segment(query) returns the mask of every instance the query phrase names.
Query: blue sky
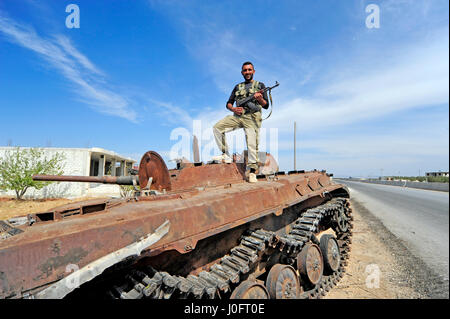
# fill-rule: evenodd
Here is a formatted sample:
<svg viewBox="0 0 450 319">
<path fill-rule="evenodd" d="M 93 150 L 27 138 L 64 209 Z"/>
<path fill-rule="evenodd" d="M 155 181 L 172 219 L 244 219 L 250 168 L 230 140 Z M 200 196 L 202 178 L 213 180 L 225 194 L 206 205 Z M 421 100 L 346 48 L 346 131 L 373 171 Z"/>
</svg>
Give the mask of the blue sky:
<svg viewBox="0 0 450 319">
<path fill-rule="evenodd" d="M 180 1 L 164 0 L 109 1 L 1 0 L 0 8 L 0 144 L 39 147 L 101 147 L 138 160 L 148 150 L 154 150 L 163 155 L 169 167 L 173 167 L 171 151 L 184 145 L 184 155 L 192 159 L 186 134 L 199 133 L 203 162 L 219 152 L 212 139 L 211 126 L 230 112 L 225 109 L 225 103 L 234 85 L 242 80 L 240 69 L 242 62 L 249 60 L 255 64 L 255 79 L 272 86 L 278 80 L 281 85 L 273 91 L 273 114 L 263 124 L 261 151 L 269 151 L 277 156 L 281 170 L 293 170 L 293 125 L 297 122 L 297 169 L 324 169 L 338 176 L 370 176 L 387 175 L 417 175 L 426 171 L 449 170 L 448 114 L 449 110 L 449 14 L 448 1 L 393 0 L 353 1 Z M 77 4 L 80 10 L 80 28 L 66 28 L 66 5 Z M 366 28 L 366 6 L 376 3 L 380 10 L 380 28 Z M 238 153 L 245 147 L 242 129 L 229 135 L 228 141 Z"/>
</svg>

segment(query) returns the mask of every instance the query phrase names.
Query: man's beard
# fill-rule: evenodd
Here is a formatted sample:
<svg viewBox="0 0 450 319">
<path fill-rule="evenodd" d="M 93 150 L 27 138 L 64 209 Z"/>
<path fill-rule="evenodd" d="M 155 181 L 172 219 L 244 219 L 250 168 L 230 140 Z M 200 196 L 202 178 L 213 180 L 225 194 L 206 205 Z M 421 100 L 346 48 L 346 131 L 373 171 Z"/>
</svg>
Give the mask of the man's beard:
<svg viewBox="0 0 450 319">
<path fill-rule="evenodd" d="M 246 79 L 248 78 L 244 76 L 244 78 L 246 82 L 250 82 L 253 78 L 253 74 L 251 74 L 249 79 Z"/>
</svg>

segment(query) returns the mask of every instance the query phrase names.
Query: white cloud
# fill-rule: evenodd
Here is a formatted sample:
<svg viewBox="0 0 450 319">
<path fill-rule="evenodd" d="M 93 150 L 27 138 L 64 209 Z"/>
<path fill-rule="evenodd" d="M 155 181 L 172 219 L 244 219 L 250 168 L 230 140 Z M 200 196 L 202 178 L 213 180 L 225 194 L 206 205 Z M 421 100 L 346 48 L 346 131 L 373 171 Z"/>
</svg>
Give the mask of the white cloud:
<svg viewBox="0 0 450 319">
<path fill-rule="evenodd" d="M 334 129 L 340 126 L 371 120 L 390 114 L 416 108 L 448 103 L 448 28 L 435 33 L 434 38 L 430 36 L 434 32 L 429 32 L 428 38 L 398 47 L 380 48 L 378 42 L 366 47 L 364 52 L 357 52 L 361 56 L 355 64 L 344 64 L 337 60 L 327 74 L 319 73 L 321 64 L 325 62 L 303 56 L 283 48 L 277 48 L 265 43 L 257 43 L 250 37 L 244 41 L 240 41 L 235 27 L 213 22 L 202 24 L 197 23 L 200 13 L 188 11 L 180 21 L 186 38 L 186 45 L 193 55 L 205 62 L 214 82 L 221 91 L 228 94 L 239 77 L 239 68 L 244 58 L 255 62 L 257 79 L 279 80 L 282 85 L 273 92 L 275 105 L 271 118 L 265 122 L 264 126 L 280 128 L 281 133 L 291 130 L 292 123 L 297 121 L 299 131 L 309 131 L 321 126 L 321 129 Z M 311 82 L 315 83 L 316 91 L 302 89 Z M 367 53 L 374 50 L 380 50 L 378 57 Z M 177 9 L 169 8 L 169 15 L 178 13 Z M 371 56 L 370 60 L 364 61 L 364 56 Z"/>
<path fill-rule="evenodd" d="M 193 120 L 191 116 L 182 107 L 176 106 L 169 102 L 163 102 L 152 99 L 148 99 L 149 102 L 157 106 L 155 110 L 160 116 L 166 120 L 166 123 L 177 124 L 181 124 L 186 127 L 191 128 Z"/>
<path fill-rule="evenodd" d="M 63 48 L 65 52 L 71 56 L 76 59 L 76 60 L 80 65 L 88 70 L 93 73 L 100 75 L 104 75 L 90 60 L 76 49 L 68 38 L 61 35 L 59 35 L 55 37 L 57 43 Z"/>
<path fill-rule="evenodd" d="M 320 127 L 327 127 L 352 124 L 365 120 L 373 119 L 388 114 L 393 114 L 399 111 L 448 103 L 449 97 L 448 30 L 436 38 L 417 43 L 413 46 L 409 46 L 400 51 L 388 62 L 381 59 L 377 61 L 367 61 L 367 71 L 352 70 L 352 66 L 343 66 L 333 72 L 344 74 L 340 79 L 323 83 L 313 97 L 307 98 L 294 97 L 290 100 L 278 106 L 271 118 L 266 124 L 287 131 L 286 123 L 292 123 L 295 119 L 300 130 L 306 131 Z"/>
<path fill-rule="evenodd" d="M 305 138 L 300 135 L 297 139 L 297 168 L 302 169 L 323 169 L 343 175 L 367 175 L 371 169 L 374 175 L 379 174 L 382 167 L 386 174 L 396 174 L 401 171 L 405 174 L 416 175 L 421 168 L 422 174 L 425 169 L 432 170 L 448 170 L 449 161 L 448 122 L 448 115 L 443 117 L 437 114 L 420 115 L 416 117 L 408 117 L 406 123 L 393 125 L 383 130 L 374 131 L 370 129 L 354 130 L 343 132 L 336 130 L 331 133 L 316 137 L 312 134 Z M 280 167 L 284 170 L 293 169 L 293 150 L 292 141 L 284 139 L 279 142 L 279 157 Z"/>
<path fill-rule="evenodd" d="M 11 19 L 4 16 L 0 11 L 0 31 L 5 35 L 8 40 L 32 51 L 36 53 L 64 76 L 68 80 L 75 84 L 74 91 L 78 94 L 78 98 L 92 107 L 97 111 L 106 114 L 122 117 L 133 122 L 137 122 L 137 114 L 130 106 L 127 98 L 108 89 L 103 77 L 103 73 L 84 55 L 75 48 L 67 37 L 61 35 L 57 35 L 52 39 L 46 39 L 38 35 L 34 29 L 28 26 L 22 25 Z"/>
</svg>

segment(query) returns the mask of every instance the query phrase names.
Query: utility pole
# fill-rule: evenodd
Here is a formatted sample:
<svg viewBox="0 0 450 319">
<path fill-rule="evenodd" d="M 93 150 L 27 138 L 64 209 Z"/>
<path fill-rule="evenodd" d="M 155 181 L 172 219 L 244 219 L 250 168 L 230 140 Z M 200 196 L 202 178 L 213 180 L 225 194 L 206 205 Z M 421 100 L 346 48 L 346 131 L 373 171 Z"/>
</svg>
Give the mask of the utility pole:
<svg viewBox="0 0 450 319">
<path fill-rule="evenodd" d="M 296 123 L 294 120 L 294 170 L 296 170 Z"/>
</svg>

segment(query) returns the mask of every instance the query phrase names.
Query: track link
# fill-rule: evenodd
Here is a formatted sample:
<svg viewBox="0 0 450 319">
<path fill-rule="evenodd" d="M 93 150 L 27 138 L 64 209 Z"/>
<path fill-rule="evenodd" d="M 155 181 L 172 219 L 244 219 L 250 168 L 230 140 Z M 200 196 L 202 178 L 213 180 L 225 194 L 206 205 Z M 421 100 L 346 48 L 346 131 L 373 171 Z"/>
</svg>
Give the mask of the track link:
<svg viewBox="0 0 450 319">
<path fill-rule="evenodd" d="M 332 223 L 328 226 L 334 230 L 340 252 L 340 265 L 337 271 L 328 276 L 324 275 L 319 283 L 301 294 L 300 298 L 313 299 L 322 297 L 336 285 L 339 280 L 343 277 L 349 256 L 352 235 L 353 221 L 352 212 L 348 199 L 342 198 L 335 198 L 324 204 L 307 210 L 301 213 L 299 218 L 295 221 L 291 230 L 287 235 L 279 236 L 274 232 L 261 229 L 250 231 L 241 238 L 239 245 L 231 249 L 229 254 L 223 257 L 208 270 L 200 272 L 198 276 L 192 275 L 185 277 L 170 274 L 166 272 L 157 271 L 149 266 L 145 272 L 138 270 L 131 270 L 126 277 L 126 283 L 121 286 L 113 286 L 108 295 L 113 298 L 130 299 L 150 298 L 155 299 L 183 298 L 207 299 L 222 298 L 228 296 L 231 291 L 254 270 L 264 255 L 268 257 L 276 251 L 280 251 L 286 264 L 294 265 L 296 256 L 308 242 L 319 244 L 316 236 L 321 230 L 322 225 L 325 220 Z"/>
</svg>

